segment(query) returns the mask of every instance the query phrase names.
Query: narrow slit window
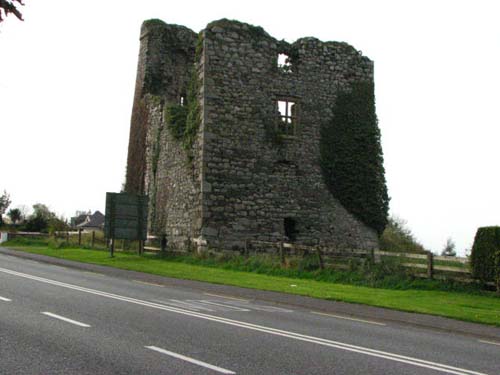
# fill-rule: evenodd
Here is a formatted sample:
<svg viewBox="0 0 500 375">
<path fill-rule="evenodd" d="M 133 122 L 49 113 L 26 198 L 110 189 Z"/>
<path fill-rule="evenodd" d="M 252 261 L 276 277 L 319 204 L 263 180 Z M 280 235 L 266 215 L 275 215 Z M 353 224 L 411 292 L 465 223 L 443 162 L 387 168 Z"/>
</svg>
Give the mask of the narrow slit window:
<svg viewBox="0 0 500 375">
<path fill-rule="evenodd" d="M 179 100 L 179 104 L 182 106 L 185 106 L 186 104 L 186 99 L 185 95 L 181 95 Z"/>
<path fill-rule="evenodd" d="M 286 217 L 285 219 L 284 217 L 284 233 L 287 238 L 291 241 L 295 241 L 296 239 L 297 234 L 296 221 L 295 219 L 290 217 Z"/>
<path fill-rule="evenodd" d="M 277 109 L 279 113 L 278 129 L 282 134 L 287 135 L 295 135 L 295 128 L 297 124 L 297 103 L 286 99 L 277 101 Z"/>
</svg>

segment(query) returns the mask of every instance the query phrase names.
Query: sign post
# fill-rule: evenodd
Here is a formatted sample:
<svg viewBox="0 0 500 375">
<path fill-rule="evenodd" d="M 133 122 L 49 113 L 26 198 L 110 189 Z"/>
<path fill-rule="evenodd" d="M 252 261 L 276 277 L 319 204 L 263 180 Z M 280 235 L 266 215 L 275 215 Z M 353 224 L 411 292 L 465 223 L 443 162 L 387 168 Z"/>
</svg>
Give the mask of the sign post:
<svg viewBox="0 0 500 375">
<path fill-rule="evenodd" d="M 106 197 L 105 230 L 105 237 L 110 239 L 110 256 L 114 256 L 115 239 L 130 240 L 139 240 L 139 254 L 143 254 L 144 242 L 147 237 L 148 196 L 123 193 L 113 193 L 107 192 Z"/>
</svg>

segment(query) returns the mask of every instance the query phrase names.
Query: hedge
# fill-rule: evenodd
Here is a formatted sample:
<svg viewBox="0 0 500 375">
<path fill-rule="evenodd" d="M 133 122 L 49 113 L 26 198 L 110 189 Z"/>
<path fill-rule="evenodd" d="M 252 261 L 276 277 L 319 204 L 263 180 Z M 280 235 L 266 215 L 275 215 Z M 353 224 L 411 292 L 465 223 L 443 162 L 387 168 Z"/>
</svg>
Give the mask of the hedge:
<svg viewBox="0 0 500 375">
<path fill-rule="evenodd" d="M 490 281 L 497 281 L 497 279 L 500 275 L 500 265 L 498 261 L 498 252 L 500 252 L 500 226 L 492 226 L 490 227 L 481 227 L 477 229 L 471 254 L 471 266 L 472 276 L 475 278 L 485 282 Z"/>
</svg>

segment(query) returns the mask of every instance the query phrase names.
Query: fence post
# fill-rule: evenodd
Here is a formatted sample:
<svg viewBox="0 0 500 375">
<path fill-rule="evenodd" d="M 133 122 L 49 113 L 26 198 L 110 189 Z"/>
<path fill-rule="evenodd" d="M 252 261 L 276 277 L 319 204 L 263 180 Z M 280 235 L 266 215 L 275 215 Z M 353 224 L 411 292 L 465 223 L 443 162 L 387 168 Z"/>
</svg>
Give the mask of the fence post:
<svg viewBox="0 0 500 375">
<path fill-rule="evenodd" d="M 284 244 L 281 240 L 279 243 L 279 252 L 281 265 L 284 266 L 285 264 Z"/>
<path fill-rule="evenodd" d="M 91 248 L 94 248 L 95 240 L 95 231 L 92 231 L 91 244 Z"/>
<path fill-rule="evenodd" d="M 115 242 L 114 238 L 112 238 L 108 241 L 110 241 L 110 256 L 113 257 L 114 257 L 114 248 Z"/>
<path fill-rule="evenodd" d="M 496 292 L 499 296 L 500 294 L 500 250 L 498 250 L 495 254 L 495 268 L 494 266 L 495 273 L 494 271 L 495 275 Z"/>
<path fill-rule="evenodd" d="M 66 241 L 69 245 L 69 231 L 67 231 L 66 234 Z"/>
<path fill-rule="evenodd" d="M 375 264 L 375 249 L 373 248 L 372 247 L 369 251 L 370 262 L 373 264 Z"/>
<path fill-rule="evenodd" d="M 249 253 L 249 240 L 247 239 L 245 239 L 244 252 L 244 256 L 247 257 L 248 257 Z"/>
<path fill-rule="evenodd" d="M 320 269 L 323 270 L 324 268 L 324 264 L 321 251 L 321 249 L 319 246 L 315 249 L 317 249 L 317 253 L 319 262 Z"/>
<path fill-rule="evenodd" d="M 167 238 L 165 234 L 163 235 L 162 235 L 160 243 L 161 255 L 165 255 L 166 254 L 167 246 Z"/>
<path fill-rule="evenodd" d="M 429 251 L 427 254 L 427 276 L 429 279 L 433 279 L 434 273 L 434 257 L 433 253 Z"/>
</svg>

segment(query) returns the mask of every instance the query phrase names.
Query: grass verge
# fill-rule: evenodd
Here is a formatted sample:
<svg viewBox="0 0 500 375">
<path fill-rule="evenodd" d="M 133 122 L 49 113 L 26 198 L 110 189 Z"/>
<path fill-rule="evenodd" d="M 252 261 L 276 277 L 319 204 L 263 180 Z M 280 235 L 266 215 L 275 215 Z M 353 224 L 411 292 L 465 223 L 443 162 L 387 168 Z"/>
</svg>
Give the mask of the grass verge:
<svg viewBox="0 0 500 375">
<path fill-rule="evenodd" d="M 171 258 L 160 258 L 154 255 L 139 256 L 134 254 L 118 253 L 111 259 L 106 251 L 75 248 L 51 249 L 44 245 L 33 245 L 29 246 L 8 246 L 13 249 L 65 259 L 177 278 L 195 280 L 228 285 L 302 295 L 316 298 L 357 303 L 411 312 L 430 314 L 467 321 L 500 326 L 500 298 L 493 293 L 472 293 L 435 290 L 397 290 L 329 282 L 296 277 L 259 274 L 254 272 L 237 271 L 208 265 L 190 264 L 181 259 Z"/>
</svg>

